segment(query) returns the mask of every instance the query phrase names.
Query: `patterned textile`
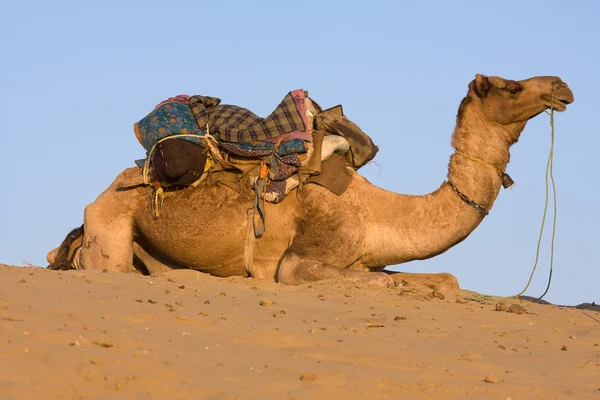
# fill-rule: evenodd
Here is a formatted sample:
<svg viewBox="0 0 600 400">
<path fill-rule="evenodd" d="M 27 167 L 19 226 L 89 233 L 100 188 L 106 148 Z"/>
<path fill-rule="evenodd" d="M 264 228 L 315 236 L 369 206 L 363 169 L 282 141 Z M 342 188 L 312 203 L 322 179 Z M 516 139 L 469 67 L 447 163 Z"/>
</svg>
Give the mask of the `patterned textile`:
<svg viewBox="0 0 600 400">
<path fill-rule="evenodd" d="M 278 181 L 286 179 L 298 171 L 301 165 L 297 154 L 306 152 L 305 141 L 301 139 L 293 139 L 282 142 L 278 144 L 270 142 L 249 143 L 249 142 L 234 143 L 228 142 L 222 142 L 218 145 L 227 152 L 244 157 L 261 158 L 270 166 L 269 177 L 270 179 Z"/>
<path fill-rule="evenodd" d="M 288 93 L 276 109 L 267 118 L 261 118 L 257 116 L 248 109 L 232 105 L 220 105 L 220 99 L 206 96 L 191 96 L 189 105 L 198 125 L 203 128 L 207 126 L 212 135 L 223 141 L 232 142 L 258 142 L 296 131 L 309 132 L 304 101 L 305 94 L 303 90 L 295 90 Z"/>
<path fill-rule="evenodd" d="M 246 142 L 235 143 L 229 142 L 220 142 L 219 146 L 230 153 L 246 157 L 259 157 L 275 153 L 281 156 L 292 154 L 302 153 L 306 152 L 305 141 L 301 139 L 293 139 L 291 140 L 283 141 L 280 143 L 276 143 L 265 141 L 256 143 Z"/>
<path fill-rule="evenodd" d="M 265 139 L 265 141 L 274 143 L 287 141 L 288 140 L 297 139 L 301 139 L 305 141 L 312 142 L 312 136 L 310 131 L 304 132 L 298 131 L 294 131 L 289 133 L 275 137 L 271 138 Z"/>
<path fill-rule="evenodd" d="M 168 99 L 163 101 L 157 105 L 154 109 L 156 109 L 168 103 L 175 102 L 183 103 L 184 104 L 189 105 L 190 96 L 188 95 L 177 95 L 177 96 L 169 98 Z"/>
<path fill-rule="evenodd" d="M 270 155 L 273 153 L 273 148 L 259 148 L 262 146 L 258 146 L 258 148 L 245 148 L 235 143 L 227 142 L 222 142 L 218 145 L 228 153 L 238 155 L 244 157 L 257 158 Z M 256 144 L 259 145 L 266 142 L 262 142 Z"/>
<path fill-rule="evenodd" d="M 188 134 L 203 136 L 206 134 L 197 126 L 196 121 L 190 110 L 190 108 L 182 96 L 178 96 L 161 103 L 149 114 L 140 121 L 134 125 L 134 131 L 138 140 L 147 151 L 150 151 L 156 142 L 165 137 L 179 134 L 190 135 Z M 201 138 L 192 136 L 181 138 L 197 144 L 201 144 Z"/>
<path fill-rule="evenodd" d="M 278 181 L 284 180 L 297 173 L 301 165 L 297 155 L 296 154 L 292 154 L 284 156 L 280 156 L 275 153 L 268 162 L 271 167 L 269 171 L 269 177 L 271 180 Z"/>
</svg>

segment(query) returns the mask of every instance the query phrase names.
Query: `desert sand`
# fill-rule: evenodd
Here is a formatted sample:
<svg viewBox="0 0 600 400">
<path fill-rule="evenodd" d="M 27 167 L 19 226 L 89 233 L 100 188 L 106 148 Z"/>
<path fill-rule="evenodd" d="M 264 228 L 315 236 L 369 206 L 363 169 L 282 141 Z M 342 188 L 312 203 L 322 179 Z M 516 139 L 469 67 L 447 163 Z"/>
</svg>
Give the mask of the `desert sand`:
<svg viewBox="0 0 600 400">
<path fill-rule="evenodd" d="M 41 268 L 0 266 L 0 399 L 446 399 L 600 399 L 600 307 L 593 304 L 565 307 L 482 295 L 464 290 L 433 292 L 430 288 L 410 286 L 387 289 L 327 281 L 293 287 L 247 278 L 217 278 L 193 271 L 176 271 L 155 277 L 96 271 L 49 271 Z"/>
</svg>

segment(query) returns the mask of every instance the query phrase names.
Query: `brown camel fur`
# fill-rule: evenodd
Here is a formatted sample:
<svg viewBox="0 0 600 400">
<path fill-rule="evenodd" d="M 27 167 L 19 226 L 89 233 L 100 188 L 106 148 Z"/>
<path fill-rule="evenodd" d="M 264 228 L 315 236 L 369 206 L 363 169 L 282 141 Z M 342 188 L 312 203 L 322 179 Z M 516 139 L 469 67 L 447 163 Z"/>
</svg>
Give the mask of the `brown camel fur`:
<svg viewBox="0 0 600 400">
<path fill-rule="evenodd" d="M 433 257 L 444 252 L 463 240 L 482 222 L 485 212 L 491 209 L 502 185 L 502 174 L 510 159 L 509 149 L 518 139 L 528 120 L 548 109 L 552 102 L 554 110 L 562 111 L 575 99 L 569 87 L 558 77 L 537 77 L 520 81 L 477 75 L 459 109 L 452 144 L 456 152 L 450 157 L 448 180 L 432 193 L 421 196 L 396 194 L 377 187 L 355 172 L 348 190 L 340 197 L 315 184 L 304 185 L 298 193 L 291 193 L 279 205 L 266 204 L 266 234 L 255 242 L 252 268 L 248 272 L 243 260 L 248 228 L 247 211 L 252 205 L 229 188 L 213 183 L 165 194 L 159 219 L 153 215 L 151 189 L 140 184 L 140 169 L 130 168 L 121 173 L 109 188 L 85 209 L 83 244 L 77 254 L 76 266 L 83 269 L 104 269 L 127 272 L 135 265 L 143 264 L 150 274 L 176 268 L 189 268 L 223 277 L 236 275 L 273 279 L 285 284 L 297 284 L 324 279 L 338 279 L 387 286 L 402 280 L 415 281 L 439 288 L 457 287 L 457 280 L 450 274 L 406 274 L 394 276 L 381 272 L 385 266 Z M 53 263 L 57 249 L 49 254 L 48 259 Z"/>
</svg>

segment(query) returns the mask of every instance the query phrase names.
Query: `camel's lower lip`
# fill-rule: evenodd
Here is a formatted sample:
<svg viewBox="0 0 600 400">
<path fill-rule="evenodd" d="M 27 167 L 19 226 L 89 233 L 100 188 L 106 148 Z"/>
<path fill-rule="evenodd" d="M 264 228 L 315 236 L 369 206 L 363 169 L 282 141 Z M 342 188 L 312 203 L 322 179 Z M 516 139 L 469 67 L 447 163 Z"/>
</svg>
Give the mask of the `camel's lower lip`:
<svg viewBox="0 0 600 400">
<path fill-rule="evenodd" d="M 551 108 L 556 111 L 565 111 L 569 102 L 565 100 L 561 100 L 556 98 L 553 99 L 549 96 L 544 96 L 544 100 L 546 101 L 546 107 Z"/>
</svg>

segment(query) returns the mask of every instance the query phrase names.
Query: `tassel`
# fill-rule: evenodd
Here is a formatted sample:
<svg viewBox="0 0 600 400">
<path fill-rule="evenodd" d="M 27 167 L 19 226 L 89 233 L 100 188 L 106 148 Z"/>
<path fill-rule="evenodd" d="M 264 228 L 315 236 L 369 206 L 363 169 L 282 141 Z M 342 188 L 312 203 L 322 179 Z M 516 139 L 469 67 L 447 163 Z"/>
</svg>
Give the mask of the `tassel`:
<svg viewBox="0 0 600 400">
<path fill-rule="evenodd" d="M 164 192 L 163 188 L 159 186 L 155 191 L 154 196 L 153 203 L 155 215 L 156 218 L 160 217 L 159 216 L 159 208 L 162 204 L 163 198 L 163 192 Z"/>
</svg>

